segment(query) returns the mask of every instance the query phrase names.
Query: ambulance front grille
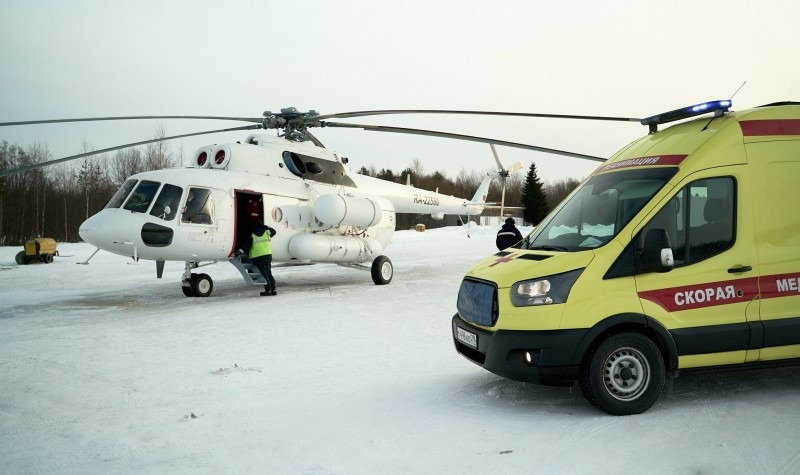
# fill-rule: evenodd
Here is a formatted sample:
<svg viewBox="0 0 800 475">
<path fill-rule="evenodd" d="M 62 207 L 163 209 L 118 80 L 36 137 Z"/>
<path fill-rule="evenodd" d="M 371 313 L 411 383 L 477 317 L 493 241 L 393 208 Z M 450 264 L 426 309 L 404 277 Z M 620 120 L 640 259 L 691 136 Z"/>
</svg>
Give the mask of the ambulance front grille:
<svg viewBox="0 0 800 475">
<path fill-rule="evenodd" d="M 487 282 L 466 278 L 462 282 L 459 292 L 457 302 L 457 309 L 459 314 L 462 319 L 468 322 L 487 327 L 494 326 L 497 320 L 498 313 L 497 294 L 497 289 L 495 285 Z"/>
</svg>

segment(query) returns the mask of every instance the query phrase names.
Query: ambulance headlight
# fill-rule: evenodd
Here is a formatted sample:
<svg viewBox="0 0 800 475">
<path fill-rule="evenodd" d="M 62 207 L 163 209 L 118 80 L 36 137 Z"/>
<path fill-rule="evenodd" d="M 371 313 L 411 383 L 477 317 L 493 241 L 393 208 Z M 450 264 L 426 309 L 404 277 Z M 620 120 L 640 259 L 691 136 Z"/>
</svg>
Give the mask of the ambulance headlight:
<svg viewBox="0 0 800 475">
<path fill-rule="evenodd" d="M 569 272 L 515 283 L 511 288 L 511 300 L 513 305 L 517 307 L 543 305 L 565 303 L 572 286 L 584 269 L 578 269 Z"/>
</svg>

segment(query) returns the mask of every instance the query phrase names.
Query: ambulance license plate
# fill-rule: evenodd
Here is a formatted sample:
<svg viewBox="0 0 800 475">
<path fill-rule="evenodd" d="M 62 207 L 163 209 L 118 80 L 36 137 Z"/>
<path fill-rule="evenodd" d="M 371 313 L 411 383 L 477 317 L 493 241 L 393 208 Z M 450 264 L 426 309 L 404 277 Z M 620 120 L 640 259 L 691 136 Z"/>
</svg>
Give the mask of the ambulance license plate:
<svg viewBox="0 0 800 475">
<path fill-rule="evenodd" d="M 462 328 L 457 326 L 456 331 L 456 338 L 460 341 L 473 349 L 477 349 L 477 334 L 467 331 Z"/>
</svg>

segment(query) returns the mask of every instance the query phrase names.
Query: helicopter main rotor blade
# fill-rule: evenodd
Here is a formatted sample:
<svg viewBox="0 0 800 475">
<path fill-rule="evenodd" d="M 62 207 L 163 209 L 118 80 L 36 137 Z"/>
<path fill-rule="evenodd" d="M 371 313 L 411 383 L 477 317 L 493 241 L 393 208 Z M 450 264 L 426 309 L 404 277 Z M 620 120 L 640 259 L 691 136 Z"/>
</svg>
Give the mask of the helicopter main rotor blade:
<svg viewBox="0 0 800 475">
<path fill-rule="evenodd" d="M 132 147 L 179 138 L 231 131 L 258 129 L 262 128 L 261 124 L 245 126 L 199 132 L 183 134 L 148 140 L 92 151 L 62 158 L 45 162 L 28 165 L 12 169 L 4 170 L 0 171 L 0 177 L 8 176 L 19 173 L 60 163 L 99 154 Z"/>
<path fill-rule="evenodd" d="M 174 115 L 156 115 L 152 116 L 128 116 L 106 117 L 80 118 L 40 120 L 28 121 L 6 122 L 0 123 L 0 127 L 5 126 L 34 125 L 57 123 L 102 121 L 125 120 L 154 119 L 199 119 L 222 120 L 226 120 L 250 122 L 261 123 L 263 118 L 232 117 L 216 116 L 196 116 Z"/>
<path fill-rule="evenodd" d="M 330 122 L 323 122 L 322 126 L 327 127 L 356 128 L 371 131 L 412 134 L 455 139 L 482 143 L 499 145 L 530 150 L 583 159 L 601 162 L 606 162 L 605 158 L 566 151 L 519 143 L 511 142 L 488 138 L 428 130 L 396 127 Z"/>
<path fill-rule="evenodd" d="M 382 115 L 417 114 L 442 114 L 465 115 L 490 115 L 516 117 L 529 117 L 550 118 L 612 121 L 635 122 L 640 123 L 641 119 L 637 118 L 598 116 L 533 113 L 508 112 L 488 111 L 452 110 L 442 110 L 420 109 L 418 110 L 382 110 L 360 111 L 338 113 L 314 116 L 314 120 L 322 120 L 330 118 L 337 118 L 335 119 Z"/>
</svg>

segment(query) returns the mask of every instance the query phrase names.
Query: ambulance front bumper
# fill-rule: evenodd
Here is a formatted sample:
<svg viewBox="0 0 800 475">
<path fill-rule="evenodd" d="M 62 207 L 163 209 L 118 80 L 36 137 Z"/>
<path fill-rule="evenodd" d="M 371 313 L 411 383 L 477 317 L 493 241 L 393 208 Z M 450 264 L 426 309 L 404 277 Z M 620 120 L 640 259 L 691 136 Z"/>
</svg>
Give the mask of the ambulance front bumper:
<svg viewBox="0 0 800 475">
<path fill-rule="evenodd" d="M 514 380 L 541 384 L 568 385 L 577 379 L 581 360 L 575 361 L 576 350 L 589 329 L 541 331 L 499 330 L 491 332 L 467 323 L 456 313 L 452 319 L 452 334 L 456 349 L 460 354 L 476 364 L 493 373 Z"/>
</svg>

